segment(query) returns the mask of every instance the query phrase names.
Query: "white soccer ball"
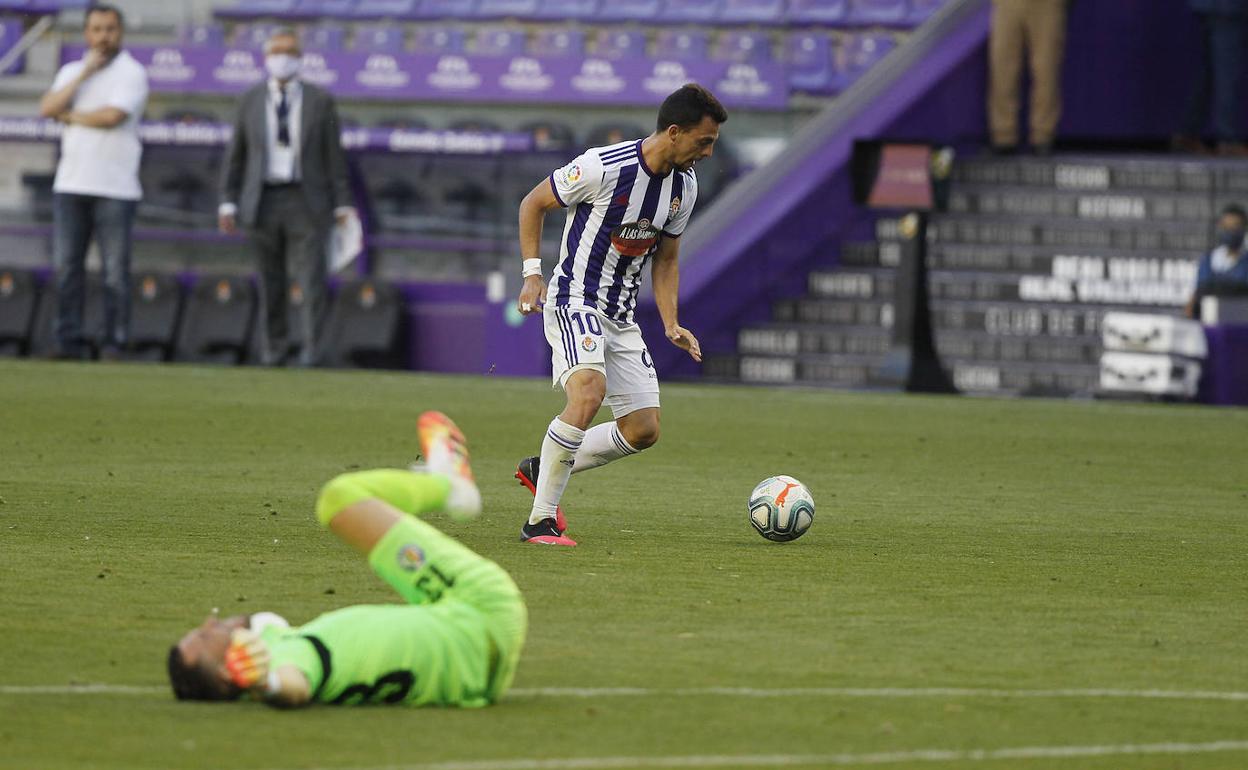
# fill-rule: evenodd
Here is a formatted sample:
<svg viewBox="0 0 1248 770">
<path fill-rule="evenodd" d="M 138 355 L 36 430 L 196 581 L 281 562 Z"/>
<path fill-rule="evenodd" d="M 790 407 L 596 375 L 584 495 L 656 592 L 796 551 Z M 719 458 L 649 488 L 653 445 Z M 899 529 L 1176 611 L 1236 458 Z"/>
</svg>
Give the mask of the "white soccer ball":
<svg viewBox="0 0 1248 770">
<path fill-rule="evenodd" d="M 815 511 L 814 501 L 807 487 L 796 479 L 785 475 L 779 475 L 764 480 L 755 487 L 749 499 L 749 519 L 753 527 L 764 537 L 773 541 L 782 542 L 794 540 L 806 532 L 812 524 Z"/>
</svg>

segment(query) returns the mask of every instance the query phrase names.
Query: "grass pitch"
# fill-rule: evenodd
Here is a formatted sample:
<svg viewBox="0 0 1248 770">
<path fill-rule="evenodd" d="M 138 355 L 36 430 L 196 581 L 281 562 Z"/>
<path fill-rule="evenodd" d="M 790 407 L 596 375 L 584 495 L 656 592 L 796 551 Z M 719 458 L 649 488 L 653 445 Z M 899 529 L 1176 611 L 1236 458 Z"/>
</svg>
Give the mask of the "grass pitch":
<svg viewBox="0 0 1248 770">
<path fill-rule="evenodd" d="M 938 398 L 670 385 L 664 389 L 664 436 L 655 449 L 574 478 L 564 501 L 578 549 L 539 548 L 516 542 L 531 497 L 511 478 L 517 459 L 534 452 L 561 399 L 542 382 L 475 377 L 2 362 L 0 383 L 0 769 L 70 768 L 448 768 L 809 767 L 1248 768 L 1248 587 L 1248 412 L 1193 407 Z M 446 410 L 469 435 L 487 514 L 473 525 L 438 524 L 511 571 L 528 599 L 532 627 L 513 695 L 487 711 L 317 708 L 287 714 L 255 704 L 177 704 L 165 687 L 166 648 L 215 606 L 225 613 L 274 610 L 298 623 L 344 604 L 392 600 L 364 563 L 315 524 L 310 510 L 320 484 L 345 469 L 405 465 L 415 454 L 414 418 L 426 407 Z M 777 472 L 794 475 L 810 486 L 819 509 L 811 532 L 792 544 L 769 544 L 748 527 L 744 502 L 754 483 Z"/>
</svg>

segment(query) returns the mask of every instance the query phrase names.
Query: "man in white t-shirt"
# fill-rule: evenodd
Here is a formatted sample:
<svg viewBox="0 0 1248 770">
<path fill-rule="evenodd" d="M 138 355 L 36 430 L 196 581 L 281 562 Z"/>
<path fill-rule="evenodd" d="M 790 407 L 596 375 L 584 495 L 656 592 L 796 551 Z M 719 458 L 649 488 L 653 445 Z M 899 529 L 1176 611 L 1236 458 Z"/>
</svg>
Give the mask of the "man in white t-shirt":
<svg viewBox="0 0 1248 770">
<path fill-rule="evenodd" d="M 55 328 L 58 358 L 85 358 L 91 353 L 83 325 L 85 293 L 85 256 L 92 237 L 96 240 L 102 258 L 104 286 L 104 327 L 100 336 L 101 358 L 118 359 L 129 342 L 129 293 L 132 226 L 141 191 L 138 175 L 142 149 L 137 128 L 149 94 L 145 68 L 121 48 L 124 24 L 122 13 L 115 6 L 96 4 L 87 11 L 83 30 L 87 49 L 81 60 L 65 64 L 59 71 L 50 90 L 41 98 L 40 115 L 64 122 L 59 163 L 53 186 L 54 204 L 53 256 L 57 279 L 58 299 Z"/>
</svg>

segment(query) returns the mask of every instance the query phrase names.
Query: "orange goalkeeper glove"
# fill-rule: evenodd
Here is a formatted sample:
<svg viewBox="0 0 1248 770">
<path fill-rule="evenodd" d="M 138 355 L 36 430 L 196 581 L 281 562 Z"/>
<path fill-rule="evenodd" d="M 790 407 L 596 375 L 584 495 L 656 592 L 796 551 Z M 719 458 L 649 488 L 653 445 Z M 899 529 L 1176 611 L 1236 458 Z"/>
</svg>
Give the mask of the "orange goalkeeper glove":
<svg viewBox="0 0 1248 770">
<path fill-rule="evenodd" d="M 267 646 L 258 634 L 249 629 L 241 628 L 234 630 L 231 635 L 231 641 L 225 655 L 225 668 L 234 684 L 243 689 L 250 689 L 267 678 L 270 662 L 270 654 Z"/>
</svg>

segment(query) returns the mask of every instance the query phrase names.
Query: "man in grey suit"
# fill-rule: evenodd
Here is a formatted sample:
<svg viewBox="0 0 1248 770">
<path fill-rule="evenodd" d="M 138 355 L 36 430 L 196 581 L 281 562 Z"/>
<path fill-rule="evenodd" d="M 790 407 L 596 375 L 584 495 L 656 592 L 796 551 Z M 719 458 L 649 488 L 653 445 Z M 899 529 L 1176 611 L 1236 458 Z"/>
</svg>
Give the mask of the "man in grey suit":
<svg viewBox="0 0 1248 770">
<path fill-rule="evenodd" d="M 300 43 L 293 30 L 277 30 L 265 45 L 265 64 L 270 77 L 247 91 L 241 98 L 221 177 L 220 229 L 228 234 L 244 227 L 257 259 L 261 281 L 262 365 L 282 365 L 290 354 L 288 267 L 304 297 L 298 312 L 297 364 L 313 366 L 319 359 L 318 332 L 326 303 L 327 243 L 333 221 L 344 222 L 352 213 L 348 176 L 335 101 L 324 89 L 299 81 Z"/>
</svg>

